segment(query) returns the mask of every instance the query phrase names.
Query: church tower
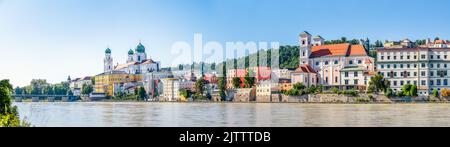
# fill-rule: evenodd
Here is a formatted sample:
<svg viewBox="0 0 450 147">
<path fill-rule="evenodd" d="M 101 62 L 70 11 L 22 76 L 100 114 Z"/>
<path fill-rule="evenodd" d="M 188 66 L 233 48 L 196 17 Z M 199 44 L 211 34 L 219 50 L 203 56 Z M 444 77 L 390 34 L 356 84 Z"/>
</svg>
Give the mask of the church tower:
<svg viewBox="0 0 450 147">
<path fill-rule="evenodd" d="M 299 56 L 300 62 L 300 66 L 307 65 L 309 61 L 309 58 L 311 54 L 312 42 L 312 36 L 313 35 L 309 34 L 306 30 L 299 35 L 300 45 L 300 58 Z"/>
<path fill-rule="evenodd" d="M 127 62 L 128 63 L 134 62 L 134 52 L 131 48 L 128 53 L 128 57 Z"/>
<path fill-rule="evenodd" d="M 145 61 L 147 58 L 147 56 L 145 52 L 145 48 L 140 41 L 139 43 L 135 50 L 134 61 L 136 62 L 140 62 L 138 63 Z"/>
<path fill-rule="evenodd" d="M 111 49 L 109 48 L 108 47 L 105 51 L 104 66 L 104 72 L 109 72 L 113 70 L 113 59 L 111 55 Z"/>
</svg>

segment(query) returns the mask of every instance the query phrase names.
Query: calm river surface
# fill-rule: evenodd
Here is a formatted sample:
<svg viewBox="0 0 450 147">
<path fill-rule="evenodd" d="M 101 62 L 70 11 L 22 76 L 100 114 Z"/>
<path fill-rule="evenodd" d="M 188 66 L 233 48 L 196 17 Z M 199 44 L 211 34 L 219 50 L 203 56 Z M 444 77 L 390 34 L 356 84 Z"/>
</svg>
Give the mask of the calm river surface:
<svg viewBox="0 0 450 147">
<path fill-rule="evenodd" d="M 42 127 L 160 127 L 348 127 L 373 127 L 384 126 L 388 127 L 395 126 L 412 126 L 417 127 L 426 126 L 450 126 L 450 104 L 374 104 L 364 105 L 342 104 L 249 104 L 245 103 L 241 104 L 235 103 L 224 104 L 210 103 L 104 103 L 99 102 L 95 103 L 15 103 L 19 108 L 20 115 L 25 118 L 35 126 Z"/>
</svg>

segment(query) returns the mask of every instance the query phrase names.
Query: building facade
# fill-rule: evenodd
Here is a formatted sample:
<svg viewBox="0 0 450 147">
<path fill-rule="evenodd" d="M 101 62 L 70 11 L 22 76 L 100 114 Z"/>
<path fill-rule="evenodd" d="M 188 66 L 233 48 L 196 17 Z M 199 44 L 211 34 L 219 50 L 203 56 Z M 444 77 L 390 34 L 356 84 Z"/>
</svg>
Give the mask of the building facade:
<svg viewBox="0 0 450 147">
<path fill-rule="evenodd" d="M 113 66 L 112 50 L 108 47 L 105 51 L 104 66 L 104 72 L 109 72 L 114 70 L 118 71 L 122 71 L 129 74 L 143 74 L 147 73 L 156 72 L 160 70 L 160 67 L 161 63 L 159 62 L 155 62 L 154 60 L 147 58 L 146 50 L 142 43 L 139 43 L 137 47 L 136 47 L 134 51 L 131 49 L 129 50 L 128 55 L 127 62 L 123 64 L 118 64 L 115 66 Z"/>
<path fill-rule="evenodd" d="M 365 89 L 367 86 L 364 81 L 360 81 L 366 78 L 364 73 L 373 72 L 375 69 L 374 62 L 374 58 L 368 56 L 366 48 L 368 41 L 363 45 L 354 45 L 347 43 L 325 45 L 325 40 L 319 36 L 313 38 L 312 35 L 307 32 L 301 33 L 299 38 L 300 42 L 300 67 L 309 66 L 317 73 L 317 77 L 316 81 L 318 85 L 323 85 L 327 89 L 334 87 L 342 89 Z M 358 70 L 357 73 L 363 73 L 361 74 L 356 74 L 353 71 L 353 76 L 349 76 L 352 74 L 351 70 Z M 350 86 L 345 84 L 348 80 Z M 346 76 L 348 71 L 349 77 Z M 296 82 L 294 79 L 292 83 Z"/>
<path fill-rule="evenodd" d="M 448 75 L 449 71 L 448 67 L 450 66 L 450 49 L 443 45 L 436 45 L 436 43 L 429 42 L 425 46 L 419 47 L 408 47 L 404 46 L 400 47 L 386 47 L 377 50 L 377 65 L 378 73 L 390 81 L 391 88 L 395 91 L 401 91 L 403 86 L 407 84 L 417 85 L 418 89 L 418 94 L 422 96 L 428 96 L 435 90 L 439 91 L 444 88 L 448 88 L 449 84 L 450 76 Z"/>
<path fill-rule="evenodd" d="M 106 72 L 98 75 L 94 77 L 95 85 L 94 84 L 94 89 L 95 93 L 105 93 L 107 97 L 108 96 L 114 96 L 115 93 L 119 90 L 119 86 L 117 85 L 123 85 L 126 83 L 137 82 L 142 80 L 142 76 L 140 75 L 128 74 L 122 71 L 109 71 L 111 72 Z"/>
<path fill-rule="evenodd" d="M 171 78 L 164 78 L 166 79 L 162 79 L 161 81 L 163 85 L 163 88 L 162 101 L 167 101 L 172 102 L 181 100 L 180 99 L 180 92 L 179 94 L 180 88 L 180 83 L 179 79 Z"/>
</svg>

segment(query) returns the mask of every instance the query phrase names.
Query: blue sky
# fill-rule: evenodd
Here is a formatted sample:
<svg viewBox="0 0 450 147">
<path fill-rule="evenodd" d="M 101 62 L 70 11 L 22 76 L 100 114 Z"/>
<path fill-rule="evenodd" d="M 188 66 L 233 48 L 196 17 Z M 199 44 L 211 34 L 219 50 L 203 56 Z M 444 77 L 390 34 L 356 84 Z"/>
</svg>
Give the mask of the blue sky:
<svg viewBox="0 0 450 147">
<path fill-rule="evenodd" d="M 297 36 L 302 30 L 307 30 L 313 34 L 320 34 L 326 39 L 335 39 L 345 36 L 349 38 L 363 38 L 368 37 L 373 40 L 397 40 L 407 38 L 411 39 L 440 37 L 446 39 L 450 39 L 450 12 L 448 0 L 300 0 L 0 0 L 0 79 L 11 79 L 13 84 L 21 86 L 28 84 L 33 78 L 42 78 L 54 83 L 65 80 L 69 74 L 73 77 L 91 76 L 102 72 L 104 52 L 105 48 L 109 46 L 113 51 L 114 62 L 125 63 L 127 50 L 136 46 L 139 40 L 146 46 L 148 55 L 155 60 L 161 61 L 163 65 L 171 65 L 174 57 L 170 52 L 172 44 L 177 41 L 186 41 L 192 44 L 195 33 L 202 33 L 204 42 L 209 41 L 218 41 L 222 43 L 229 41 L 274 41 L 279 42 L 283 45 L 297 45 Z"/>
</svg>

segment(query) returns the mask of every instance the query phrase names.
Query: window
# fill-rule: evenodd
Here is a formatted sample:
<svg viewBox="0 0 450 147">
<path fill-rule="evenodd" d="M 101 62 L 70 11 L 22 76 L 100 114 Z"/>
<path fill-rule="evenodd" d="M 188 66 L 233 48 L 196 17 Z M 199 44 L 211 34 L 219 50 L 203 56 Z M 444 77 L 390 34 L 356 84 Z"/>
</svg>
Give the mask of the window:
<svg viewBox="0 0 450 147">
<path fill-rule="evenodd" d="M 430 71 L 429 75 L 430 77 L 434 76 L 434 71 Z"/>
<path fill-rule="evenodd" d="M 316 66 L 319 66 L 321 64 L 318 62 L 316 62 Z"/>
<path fill-rule="evenodd" d="M 400 68 L 404 68 L 404 65 L 402 64 L 400 64 Z"/>
<path fill-rule="evenodd" d="M 434 64 L 431 63 L 429 66 L 429 68 L 434 68 Z"/>
<path fill-rule="evenodd" d="M 447 63 L 443 64 L 444 68 L 447 68 L 447 64 L 445 64 Z"/>
<path fill-rule="evenodd" d="M 411 84 L 411 83 L 408 79 L 407 84 Z"/>
<path fill-rule="evenodd" d="M 404 58 L 404 56 L 400 56 L 400 59 L 403 60 Z"/>
<path fill-rule="evenodd" d="M 387 68 L 389 69 L 390 68 L 390 64 L 387 64 Z"/>
<path fill-rule="evenodd" d="M 440 59 L 441 56 L 439 55 L 437 55 L 437 59 Z"/>
<path fill-rule="evenodd" d="M 391 59 L 390 56 L 387 56 L 387 60 L 390 60 Z"/>
<path fill-rule="evenodd" d="M 407 76 L 410 77 L 411 76 L 411 72 L 407 72 Z"/>
<path fill-rule="evenodd" d="M 334 62 L 335 65 L 339 64 L 339 62 L 340 61 L 336 60 Z"/>
<path fill-rule="evenodd" d="M 397 77 L 397 72 L 394 72 L 393 75 L 395 77 Z"/>
<path fill-rule="evenodd" d="M 426 76 L 426 72 L 424 71 L 422 71 L 421 74 L 421 76 Z"/>
<path fill-rule="evenodd" d="M 362 60 L 358 60 L 358 64 L 362 64 Z"/>
<path fill-rule="evenodd" d="M 425 62 L 424 64 L 423 62 L 421 65 L 422 68 L 425 68 L 426 66 Z"/>
<path fill-rule="evenodd" d="M 436 85 L 439 86 L 441 85 L 441 79 L 437 79 L 436 81 Z"/>
<path fill-rule="evenodd" d="M 447 59 L 447 55 L 444 55 L 444 59 Z"/>
<path fill-rule="evenodd" d="M 325 65 L 329 65 L 329 61 L 325 61 Z"/>
<path fill-rule="evenodd" d="M 404 81 L 400 81 L 400 86 L 403 86 L 404 85 Z"/>
<path fill-rule="evenodd" d="M 440 68 L 440 64 L 439 63 L 435 65 L 437 65 L 437 68 Z"/>
<path fill-rule="evenodd" d="M 413 64 L 415 69 L 416 67 L 417 69 L 417 64 Z"/>
<path fill-rule="evenodd" d="M 354 81 L 354 85 L 358 85 L 358 80 L 355 79 Z"/>
<path fill-rule="evenodd" d="M 349 84 L 349 80 L 345 80 L 345 84 L 348 85 Z"/>
<path fill-rule="evenodd" d="M 395 61 L 397 58 L 397 56 L 393 56 L 394 58 Z"/>
<path fill-rule="evenodd" d="M 381 66 L 380 64 L 381 69 L 385 68 L 384 67 L 383 63 Z"/>
<path fill-rule="evenodd" d="M 417 59 L 417 57 L 418 56 L 414 55 L 414 59 Z"/>
<path fill-rule="evenodd" d="M 381 60 L 384 60 L 384 56 L 381 56 Z"/>
<path fill-rule="evenodd" d="M 430 59 L 433 59 L 435 57 L 432 55 L 430 55 Z"/>
<path fill-rule="evenodd" d="M 402 77 L 404 77 L 404 72 L 401 72 L 400 75 Z"/>
<path fill-rule="evenodd" d="M 434 84 L 434 80 L 430 80 L 430 86 L 433 86 Z"/>
<path fill-rule="evenodd" d="M 338 83 L 338 77 L 335 77 L 335 83 Z"/>
<path fill-rule="evenodd" d="M 354 73 L 355 78 L 356 77 L 358 77 L 358 72 L 356 70 Z"/>
<path fill-rule="evenodd" d="M 302 52 L 302 56 L 305 57 L 306 56 L 305 52 Z"/>
<path fill-rule="evenodd" d="M 410 58 L 409 54 L 407 57 L 408 61 Z"/>
<path fill-rule="evenodd" d="M 425 59 L 426 57 L 426 55 L 421 55 L 421 59 Z"/>
<path fill-rule="evenodd" d="M 411 67 L 410 64 L 407 64 L 407 68 L 410 68 Z"/>
<path fill-rule="evenodd" d="M 412 85 L 417 85 L 417 81 L 412 82 L 415 83 Z"/>
<path fill-rule="evenodd" d="M 424 80 L 422 80 L 421 83 L 421 85 L 426 85 L 426 81 Z"/>
<path fill-rule="evenodd" d="M 448 86 L 448 79 L 444 79 L 443 82 L 443 84 L 444 86 Z"/>
<path fill-rule="evenodd" d="M 394 64 L 393 68 L 394 67 L 395 70 L 397 68 L 397 64 Z"/>
<path fill-rule="evenodd" d="M 345 72 L 345 77 L 349 77 L 349 73 L 347 72 Z"/>
<path fill-rule="evenodd" d="M 352 65 L 353 63 L 352 59 L 351 61 L 350 59 L 349 64 Z"/>
<path fill-rule="evenodd" d="M 395 86 L 397 86 L 397 81 L 394 81 L 393 84 Z"/>
<path fill-rule="evenodd" d="M 414 72 L 414 77 L 418 76 L 417 75 L 417 72 Z"/>
</svg>

